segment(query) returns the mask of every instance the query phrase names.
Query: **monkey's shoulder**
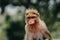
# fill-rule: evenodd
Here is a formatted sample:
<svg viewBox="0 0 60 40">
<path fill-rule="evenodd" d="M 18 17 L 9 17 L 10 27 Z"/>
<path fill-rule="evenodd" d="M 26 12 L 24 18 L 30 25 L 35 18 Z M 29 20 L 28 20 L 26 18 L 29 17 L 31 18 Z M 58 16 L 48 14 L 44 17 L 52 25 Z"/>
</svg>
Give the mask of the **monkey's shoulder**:
<svg viewBox="0 0 60 40">
<path fill-rule="evenodd" d="M 42 20 L 40 20 L 40 25 L 41 29 L 45 29 L 44 30 L 48 29 L 46 23 Z"/>
</svg>

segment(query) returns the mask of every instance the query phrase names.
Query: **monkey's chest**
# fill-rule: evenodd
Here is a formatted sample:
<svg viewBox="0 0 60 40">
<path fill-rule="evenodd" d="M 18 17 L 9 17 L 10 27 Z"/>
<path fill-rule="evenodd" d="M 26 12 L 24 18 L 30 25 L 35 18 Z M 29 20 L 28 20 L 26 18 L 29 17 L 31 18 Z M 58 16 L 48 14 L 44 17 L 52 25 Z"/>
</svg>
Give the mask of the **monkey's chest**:
<svg viewBox="0 0 60 40">
<path fill-rule="evenodd" d="M 29 31 L 34 32 L 38 32 L 39 31 L 38 27 L 34 26 L 30 27 L 29 26 Z"/>
<path fill-rule="evenodd" d="M 35 33 L 33 39 L 34 40 L 44 40 L 43 36 L 40 34 L 39 33 Z"/>
</svg>

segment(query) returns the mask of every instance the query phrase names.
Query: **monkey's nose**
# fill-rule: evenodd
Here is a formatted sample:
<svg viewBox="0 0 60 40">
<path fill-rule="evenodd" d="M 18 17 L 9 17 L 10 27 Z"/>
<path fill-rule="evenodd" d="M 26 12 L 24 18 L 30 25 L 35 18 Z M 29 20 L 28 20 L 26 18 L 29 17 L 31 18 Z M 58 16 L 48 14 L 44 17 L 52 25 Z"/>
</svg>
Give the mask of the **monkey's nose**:
<svg viewBox="0 0 60 40">
<path fill-rule="evenodd" d="M 30 21 L 29 24 L 33 24 L 35 23 Z"/>
</svg>

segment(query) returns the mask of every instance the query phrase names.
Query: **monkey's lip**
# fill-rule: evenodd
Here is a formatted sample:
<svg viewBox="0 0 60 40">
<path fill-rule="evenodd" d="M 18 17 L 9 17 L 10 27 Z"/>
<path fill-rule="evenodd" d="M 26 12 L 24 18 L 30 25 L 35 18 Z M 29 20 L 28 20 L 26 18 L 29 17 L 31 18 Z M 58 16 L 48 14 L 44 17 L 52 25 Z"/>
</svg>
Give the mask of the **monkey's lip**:
<svg viewBox="0 0 60 40">
<path fill-rule="evenodd" d="M 31 25 L 35 25 L 33 24 L 28 24 Z"/>
<path fill-rule="evenodd" d="M 35 24 L 28 24 L 31 26 L 37 25 Z"/>
</svg>

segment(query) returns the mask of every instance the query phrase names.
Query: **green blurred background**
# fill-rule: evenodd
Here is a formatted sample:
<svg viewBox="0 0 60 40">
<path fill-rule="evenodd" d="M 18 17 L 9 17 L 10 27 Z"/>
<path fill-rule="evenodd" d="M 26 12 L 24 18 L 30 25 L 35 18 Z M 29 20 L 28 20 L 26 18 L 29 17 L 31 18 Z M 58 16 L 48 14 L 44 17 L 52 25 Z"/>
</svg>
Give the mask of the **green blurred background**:
<svg viewBox="0 0 60 40">
<path fill-rule="evenodd" d="M 24 39 L 25 29 L 24 30 L 25 24 L 25 20 L 24 22 L 25 18 L 25 15 L 24 17 L 25 11 L 25 9 L 31 7 L 29 8 L 34 8 L 38 10 L 40 14 L 40 18 L 45 21 L 46 24 L 48 28 L 51 33 L 52 38 L 55 40 L 60 40 L 59 37 L 60 39 L 60 0 L 0 0 L 0 40 L 23 40 Z"/>
</svg>

